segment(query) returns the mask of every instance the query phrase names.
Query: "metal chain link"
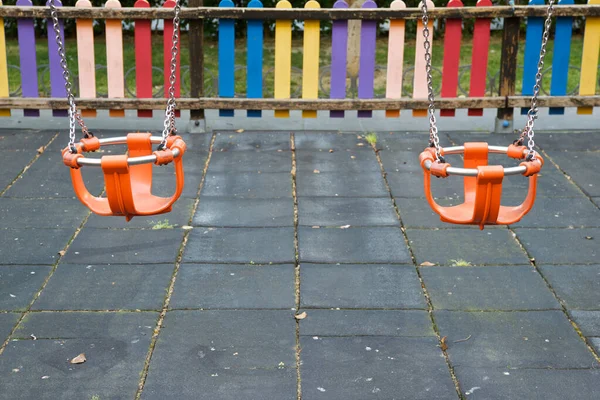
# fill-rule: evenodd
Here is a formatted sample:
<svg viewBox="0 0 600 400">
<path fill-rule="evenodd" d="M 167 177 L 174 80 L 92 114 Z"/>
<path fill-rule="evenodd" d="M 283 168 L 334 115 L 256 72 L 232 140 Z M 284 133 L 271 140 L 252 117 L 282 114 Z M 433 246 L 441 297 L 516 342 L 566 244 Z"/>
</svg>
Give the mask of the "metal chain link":
<svg viewBox="0 0 600 400">
<path fill-rule="evenodd" d="M 518 143 L 523 144 L 526 136 L 528 139 L 528 147 L 529 153 L 527 159 L 531 160 L 535 158 L 534 125 L 535 121 L 538 117 L 538 109 L 537 100 L 541 87 L 543 72 L 544 60 L 546 53 L 546 48 L 549 37 L 554 0 L 549 0 L 549 5 L 547 11 L 547 17 L 545 21 L 539 60 L 538 63 L 536 76 L 536 80 L 531 101 L 531 107 L 527 114 L 527 123 L 521 133 Z"/>
<path fill-rule="evenodd" d="M 177 59 L 179 39 L 180 11 L 181 8 L 178 0 L 176 0 L 174 9 L 175 13 L 173 20 L 172 46 L 171 50 L 170 73 L 169 82 L 170 84 L 168 92 L 169 96 L 165 113 L 164 128 L 162 134 L 163 139 L 159 147 L 160 148 L 164 148 L 169 134 L 176 134 L 175 119 L 175 89 L 176 77 Z"/>
<path fill-rule="evenodd" d="M 69 106 L 69 147 L 73 152 L 75 149 L 74 145 L 75 141 L 75 132 L 76 122 L 80 125 L 83 135 L 87 138 L 91 136 L 80 114 L 77 109 L 72 91 L 72 85 L 70 79 L 70 72 L 68 68 L 65 48 L 61 38 L 59 21 L 55 4 L 55 0 L 50 0 L 49 3 L 53 23 L 53 27 L 56 37 L 56 41 L 60 58 L 60 64 L 63 71 L 62 75 L 65 82 L 65 87 L 67 94 L 67 99 Z"/>
<path fill-rule="evenodd" d="M 424 43 L 426 67 L 427 82 L 429 106 L 428 105 L 429 123 L 430 127 L 429 130 L 430 138 L 429 142 L 431 146 L 435 147 L 436 156 L 439 162 L 444 162 L 444 159 L 441 154 L 441 150 L 439 142 L 438 129 L 436 125 L 435 108 L 435 101 L 432 78 L 431 49 L 431 44 L 429 40 L 430 34 L 428 23 L 429 19 L 428 17 L 427 0 L 422 0 L 422 10 L 423 14 L 422 18 Z"/>
</svg>

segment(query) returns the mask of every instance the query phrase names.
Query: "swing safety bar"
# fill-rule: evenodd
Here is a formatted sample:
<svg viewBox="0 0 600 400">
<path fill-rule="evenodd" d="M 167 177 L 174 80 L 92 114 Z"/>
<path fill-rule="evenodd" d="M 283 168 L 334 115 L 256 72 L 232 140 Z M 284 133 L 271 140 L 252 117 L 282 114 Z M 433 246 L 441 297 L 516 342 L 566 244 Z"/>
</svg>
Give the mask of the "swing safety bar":
<svg viewBox="0 0 600 400">
<path fill-rule="evenodd" d="M 476 177 L 479 173 L 478 169 L 466 168 L 448 167 L 446 171 L 448 175 L 464 176 L 471 177 Z M 504 168 L 504 176 L 521 175 L 527 171 L 527 166 L 518 166 L 514 167 Z M 461 154 L 464 153 L 464 146 L 455 146 L 443 148 L 443 155 Z M 503 146 L 488 146 L 489 153 L 502 154 L 507 154 L 510 148 Z M 424 162 L 425 167 L 429 172 L 433 163 L 429 159 Z M 522 153 L 527 154 L 526 149 Z"/>
<path fill-rule="evenodd" d="M 151 163 L 155 163 L 157 158 L 154 154 L 150 155 L 137 157 L 131 157 L 127 159 L 127 163 L 129 166 L 146 164 Z M 123 136 L 121 137 L 105 138 L 99 139 L 100 145 L 122 145 L 127 144 L 127 137 Z M 77 158 L 77 164 L 81 166 L 88 166 L 101 167 L 101 159 L 97 159 L 80 157 L 81 158 Z M 159 136 L 151 136 L 151 143 L 156 144 L 161 143 L 163 139 Z M 171 150 L 174 158 L 178 157 L 180 153 L 179 148 L 176 147 Z"/>
</svg>

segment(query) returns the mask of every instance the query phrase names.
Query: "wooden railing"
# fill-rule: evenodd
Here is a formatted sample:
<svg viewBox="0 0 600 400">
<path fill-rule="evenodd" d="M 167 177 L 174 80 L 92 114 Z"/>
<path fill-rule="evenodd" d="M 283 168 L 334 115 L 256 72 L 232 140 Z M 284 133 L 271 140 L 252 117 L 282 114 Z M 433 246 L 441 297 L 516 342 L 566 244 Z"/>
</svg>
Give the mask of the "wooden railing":
<svg viewBox="0 0 600 400">
<path fill-rule="evenodd" d="M 362 9 L 348 8 L 344 0 L 339 0 L 333 9 L 320 9 L 318 1 L 310 0 L 303 9 L 293 9 L 287 0 L 279 1 L 276 8 L 263 8 L 259 0 L 252 0 L 247 8 L 235 8 L 230 0 L 223 0 L 218 8 L 202 7 L 202 0 L 189 0 L 189 7 L 182 9 L 181 16 L 190 22 L 186 40 L 189 46 L 188 87 L 180 92 L 182 66 L 177 67 L 177 108 L 191 110 L 191 119 L 203 119 L 206 108 L 220 110 L 220 117 L 234 116 L 234 110 L 246 110 L 246 116 L 260 117 L 263 110 L 275 110 L 275 116 L 285 118 L 291 110 L 302 110 L 305 118 L 316 117 L 316 110 L 328 110 L 331 117 L 343 117 L 346 110 L 357 110 L 359 117 L 369 118 L 374 110 L 385 110 L 388 118 L 398 117 L 402 110 L 412 110 L 413 116 L 424 116 L 428 104 L 419 24 L 417 30 L 414 67 L 407 69 L 403 58 L 404 48 L 409 45 L 405 40 L 405 21 L 421 18 L 420 8 L 406 8 L 401 0 L 394 1 L 389 9 L 379 9 L 374 1 L 366 0 Z M 482 116 L 482 109 L 497 109 L 498 119 L 512 120 L 514 107 L 526 109 L 530 104 L 541 41 L 541 29 L 546 12 L 543 0 L 531 0 L 528 7 L 491 6 L 490 0 L 479 0 L 477 7 L 463 7 L 459 0 L 450 0 L 448 7 L 430 9 L 431 19 L 446 19 L 441 83 L 435 104 L 443 116 L 454 116 L 454 109 L 469 109 L 469 115 Z M 97 109 L 109 109 L 112 117 L 122 117 L 127 109 L 138 110 L 138 117 L 151 117 L 152 111 L 164 109 L 165 99 L 155 97 L 152 86 L 152 70 L 159 66 L 152 64 L 149 20 L 162 19 L 165 25 L 164 46 L 166 53 L 170 46 L 169 22 L 173 14 L 174 0 L 167 1 L 162 8 L 150 8 L 145 0 L 138 0 L 134 8 L 119 8 L 118 0 L 109 0 L 111 7 L 93 7 L 87 2 L 80 0 L 77 7 L 59 7 L 59 19 L 77 19 L 78 95 L 77 103 L 86 116 L 94 116 Z M 546 60 L 552 72 L 549 92 L 539 98 L 539 107 L 550 107 L 550 114 L 563 114 L 565 107 L 576 107 L 579 114 L 591 114 L 594 107 L 600 107 L 598 73 L 600 42 L 600 0 L 591 0 L 589 5 L 572 5 L 572 0 L 561 0 L 555 8 L 554 54 Z M 31 0 L 18 0 L 17 6 L 0 6 L 0 18 L 18 18 L 21 84 L 19 88 L 9 87 L 4 32 L 0 28 L 0 116 L 10 116 L 12 109 L 23 109 L 25 116 L 38 116 L 40 109 L 52 109 L 57 116 L 66 115 L 67 105 L 58 58 L 52 53 L 52 34 L 48 42 L 50 86 L 49 94 L 41 93 L 37 79 L 36 39 L 33 30 L 33 19 L 49 18 L 49 8 L 30 6 Z M 125 19 L 135 21 L 135 90 L 125 87 L 123 51 L 111 52 L 108 64 L 108 92 L 105 99 L 96 92 L 92 26 L 91 20 L 121 21 Z M 355 99 L 348 96 L 346 65 L 347 20 L 361 19 L 360 60 Z M 205 78 L 203 24 L 206 19 L 219 19 L 219 55 L 218 72 L 212 71 L 218 83 L 215 88 L 207 87 Z M 467 96 L 460 96 L 459 80 L 461 41 L 461 22 L 465 19 L 476 19 L 469 84 Z M 292 98 L 291 85 L 291 20 L 304 20 L 300 98 Z M 245 32 L 247 39 L 245 93 L 236 93 L 235 85 L 235 26 L 232 20 L 247 20 Z M 488 61 L 491 18 L 503 18 L 502 51 L 499 71 L 491 87 Z M 375 65 L 376 22 L 390 19 L 386 65 Z M 582 56 L 577 65 L 570 65 L 573 22 L 575 16 L 585 18 Z M 272 65 L 266 65 L 263 53 L 264 35 L 263 27 L 265 21 L 275 21 L 275 55 Z M 320 21 L 332 20 L 331 60 L 319 59 L 320 33 Z M 523 66 L 517 62 L 520 24 L 527 17 Z M 385 71 L 385 94 L 377 95 L 374 90 L 374 73 Z M 567 89 L 567 77 L 574 68 L 580 71 L 579 86 L 569 93 Z M 122 35 L 113 28 L 106 33 L 107 46 L 122 45 Z M 325 69 L 330 74 L 329 88 L 322 84 Z M 522 87 L 517 89 L 517 74 L 522 68 Z M 409 69 L 412 74 L 409 91 L 405 87 Z M 273 83 L 266 84 L 265 70 L 272 75 Z"/>
</svg>

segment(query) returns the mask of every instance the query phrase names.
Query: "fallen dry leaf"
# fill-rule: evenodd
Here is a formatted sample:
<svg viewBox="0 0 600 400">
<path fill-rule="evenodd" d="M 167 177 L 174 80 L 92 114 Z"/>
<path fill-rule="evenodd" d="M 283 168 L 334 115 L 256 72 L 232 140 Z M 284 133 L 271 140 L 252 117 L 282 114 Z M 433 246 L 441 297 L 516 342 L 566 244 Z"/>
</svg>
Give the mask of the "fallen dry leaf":
<svg viewBox="0 0 600 400">
<path fill-rule="evenodd" d="M 594 238 L 590 236 L 585 236 L 585 239 L 588 240 L 593 240 Z"/>
<path fill-rule="evenodd" d="M 306 318 L 307 314 L 306 312 L 303 312 L 300 314 L 295 315 L 295 317 L 297 320 L 301 320 Z"/>
<path fill-rule="evenodd" d="M 434 266 L 435 264 L 428 261 L 426 261 L 422 263 L 421 262 L 420 266 Z"/>
<path fill-rule="evenodd" d="M 320 174 L 320 171 L 316 169 L 312 172 L 316 174 Z"/>
<path fill-rule="evenodd" d="M 85 362 L 87 360 L 84 353 L 81 353 L 70 361 L 71 364 L 81 364 Z"/>
<path fill-rule="evenodd" d="M 44 151 L 44 147 L 42 146 L 43 147 L 39 147 L 37 150 L 38 154 L 42 154 Z"/>
<path fill-rule="evenodd" d="M 335 151 L 333 149 L 329 149 L 329 153 L 333 153 Z"/>
<path fill-rule="evenodd" d="M 182 226 L 182 229 L 185 230 L 189 230 L 193 229 L 193 227 L 188 225 L 186 225 Z"/>
<path fill-rule="evenodd" d="M 364 143 L 360 142 L 362 143 L 357 143 L 357 146 L 364 146 Z"/>
<path fill-rule="evenodd" d="M 57 253 L 61 256 L 64 256 L 66 252 L 65 250 L 62 250 Z"/>
<path fill-rule="evenodd" d="M 314 229 L 318 229 L 321 227 L 316 225 L 311 227 Z"/>
<path fill-rule="evenodd" d="M 294 165 L 291 170 L 291 174 L 294 178 L 296 175 L 296 168 Z"/>
<path fill-rule="evenodd" d="M 344 225 L 339 227 L 341 228 L 339 229 L 346 229 L 350 227 L 352 225 Z"/>
<path fill-rule="evenodd" d="M 240 129 L 235 132 L 240 133 L 244 132 L 244 129 Z"/>
<path fill-rule="evenodd" d="M 445 336 L 443 337 L 442 337 L 440 342 L 441 342 L 440 346 L 439 347 L 443 350 L 441 351 L 446 351 L 448 347 L 447 342 L 447 337 Z"/>
</svg>

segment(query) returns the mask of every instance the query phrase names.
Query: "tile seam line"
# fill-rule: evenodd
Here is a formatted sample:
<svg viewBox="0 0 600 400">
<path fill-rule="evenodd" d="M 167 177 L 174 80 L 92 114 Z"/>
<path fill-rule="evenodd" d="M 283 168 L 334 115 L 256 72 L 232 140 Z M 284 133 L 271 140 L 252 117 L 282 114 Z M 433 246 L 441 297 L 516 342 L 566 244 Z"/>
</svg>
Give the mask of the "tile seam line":
<svg viewBox="0 0 600 400">
<path fill-rule="evenodd" d="M 301 266 L 300 259 L 299 236 L 299 200 L 297 184 L 298 184 L 297 177 L 298 170 L 295 138 L 295 134 L 292 130 L 289 134 L 291 157 L 291 169 L 290 173 L 293 204 L 294 253 L 294 269 L 295 309 L 297 314 L 301 306 L 301 289 L 300 272 Z M 295 322 L 295 358 L 296 366 L 296 400 L 302 400 L 301 357 L 300 332 L 300 320 L 294 318 Z"/>
<path fill-rule="evenodd" d="M 136 400 L 140 400 L 145 386 L 152 358 L 162 327 L 166 314 L 169 310 L 170 303 L 180 266 L 183 259 L 184 252 L 192 230 L 185 230 L 176 259 L 171 278 L 163 303 L 162 307 L 155 325 L 146 356 L 144 360 L 144 365 L 140 373 L 140 377 L 134 398 Z M 201 179 L 196 192 L 195 201 L 187 223 L 191 223 L 200 203 L 200 195 L 203 189 L 212 155 L 213 148 L 217 133 L 213 132 L 209 146 L 208 153 L 203 170 Z"/>
<path fill-rule="evenodd" d="M 436 323 L 433 311 L 433 305 L 430 298 L 418 265 L 416 257 L 410 243 L 401 215 L 400 211 L 393 194 L 387 178 L 388 175 L 386 171 L 381 157 L 380 150 L 374 142 L 371 147 L 380 166 L 381 175 L 388 193 L 388 197 L 391 201 L 399 223 L 401 232 L 410 255 L 412 262 L 421 285 L 422 294 L 425 298 L 428 313 L 433 331 L 438 341 L 438 346 L 444 358 L 447 368 L 458 398 L 464 400 L 458 378 L 455 373 L 453 365 L 446 350 L 441 349 L 442 338 Z"/>
</svg>

